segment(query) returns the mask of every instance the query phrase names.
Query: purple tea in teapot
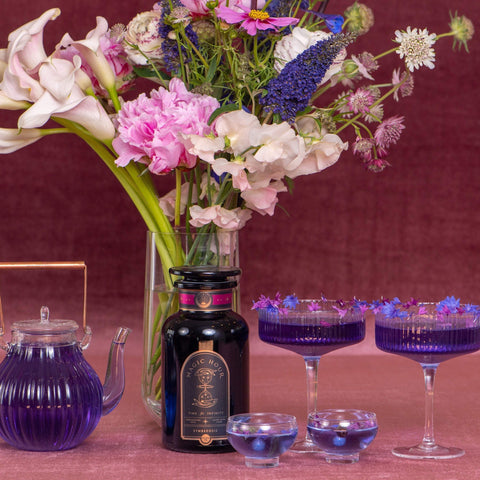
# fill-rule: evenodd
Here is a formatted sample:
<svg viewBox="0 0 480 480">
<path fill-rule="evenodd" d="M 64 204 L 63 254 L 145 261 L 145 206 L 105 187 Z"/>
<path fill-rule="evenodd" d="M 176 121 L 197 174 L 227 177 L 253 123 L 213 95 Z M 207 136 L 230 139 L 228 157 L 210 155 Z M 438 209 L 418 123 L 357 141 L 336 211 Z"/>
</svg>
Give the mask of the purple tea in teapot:
<svg viewBox="0 0 480 480">
<path fill-rule="evenodd" d="M 82 350 L 90 344 L 91 330 L 86 326 L 84 338 L 79 343 L 76 338 L 77 324 L 71 320 L 49 320 L 48 307 L 42 307 L 41 319 L 16 322 L 12 326 L 12 341 L 2 347 L 8 352 L 0 367 L 0 436 L 11 445 L 24 450 L 43 451 L 65 450 L 76 446 L 92 433 L 102 416 L 113 410 L 119 402 L 124 390 L 124 369 L 123 358 L 124 346 L 129 330 L 123 327 L 118 329 L 112 343 L 105 382 L 103 386 L 94 370 L 83 357 Z"/>
</svg>

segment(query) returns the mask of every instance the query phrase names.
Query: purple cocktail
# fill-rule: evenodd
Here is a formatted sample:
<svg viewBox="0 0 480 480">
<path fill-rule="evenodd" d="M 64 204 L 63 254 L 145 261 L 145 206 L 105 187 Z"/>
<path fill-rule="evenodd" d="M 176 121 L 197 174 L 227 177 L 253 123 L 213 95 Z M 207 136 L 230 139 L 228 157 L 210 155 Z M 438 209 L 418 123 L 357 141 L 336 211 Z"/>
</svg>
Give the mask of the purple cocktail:
<svg viewBox="0 0 480 480">
<path fill-rule="evenodd" d="M 281 347 L 299 354 L 305 357 L 319 357 L 333 350 L 357 343 L 363 340 L 365 333 L 365 324 L 363 320 L 338 323 L 338 318 L 325 316 L 321 317 L 324 321 L 320 324 L 296 323 L 288 323 L 284 321 L 279 321 L 277 317 L 272 317 L 267 314 L 259 317 L 259 336 L 262 341 Z"/>
<path fill-rule="evenodd" d="M 383 351 L 400 355 L 424 364 L 438 364 L 443 361 L 462 355 L 468 354 L 478 350 L 480 345 L 480 324 L 475 326 L 465 326 L 458 328 L 443 328 L 433 327 L 419 330 L 415 326 L 407 325 L 385 325 L 377 324 L 375 331 L 376 345 Z"/>
<path fill-rule="evenodd" d="M 425 428 L 423 440 L 420 444 L 412 447 L 399 447 L 392 450 L 394 454 L 401 457 L 418 459 L 429 458 L 454 458 L 465 454 L 462 449 L 440 446 L 435 443 L 433 428 L 433 394 L 435 374 L 439 363 L 461 355 L 469 354 L 480 349 L 480 309 L 473 305 L 463 305 L 453 297 L 448 297 L 437 304 L 418 303 L 414 301 L 403 303 L 396 299 L 391 302 L 377 302 L 373 307 L 375 314 L 375 335 L 377 347 L 386 352 L 404 356 L 420 363 L 424 372 L 425 386 Z"/>
<path fill-rule="evenodd" d="M 259 336 L 262 341 L 294 352 L 302 355 L 305 361 L 307 376 L 307 414 L 316 410 L 318 377 L 318 364 L 321 356 L 334 350 L 361 342 L 365 335 L 365 322 L 363 305 L 359 302 L 348 303 L 325 300 L 298 300 L 293 297 L 288 297 L 283 301 L 277 297 L 274 301 L 264 298 L 256 304 L 259 321 Z M 321 450 L 311 441 L 307 431 L 305 439 L 297 442 L 291 450 L 299 452 L 317 452 Z"/>
</svg>

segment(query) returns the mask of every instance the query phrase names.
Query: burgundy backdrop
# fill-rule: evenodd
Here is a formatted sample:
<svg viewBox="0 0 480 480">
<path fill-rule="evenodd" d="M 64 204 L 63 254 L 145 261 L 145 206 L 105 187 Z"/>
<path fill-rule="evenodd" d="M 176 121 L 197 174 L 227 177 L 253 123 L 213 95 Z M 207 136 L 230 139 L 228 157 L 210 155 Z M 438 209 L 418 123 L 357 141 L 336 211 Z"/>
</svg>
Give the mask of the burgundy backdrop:
<svg viewBox="0 0 480 480">
<path fill-rule="evenodd" d="M 480 197 L 478 193 L 480 137 L 478 109 L 479 35 L 469 44 L 470 52 L 452 52 L 452 40 L 444 39 L 435 46 L 437 57 L 434 71 L 424 68 L 416 72 L 414 96 L 384 105 L 386 116 L 405 115 L 406 128 L 398 145 L 392 149 L 389 159 L 392 167 L 379 174 L 368 173 L 349 150 L 335 165 L 318 175 L 297 179 L 293 196 L 283 193 L 279 202 L 288 214 L 278 208 L 274 217 L 256 215 L 240 234 L 244 311 L 253 323 L 248 305 L 259 293 L 294 292 L 301 296 L 314 296 L 322 292 L 334 298 L 416 297 L 437 300 L 452 294 L 470 302 L 480 302 L 479 281 Z M 143 291 L 145 228 L 134 206 L 110 172 L 87 146 L 74 136 L 58 136 L 45 139 L 15 153 L 0 157 L 0 261 L 86 260 L 89 270 L 89 323 L 96 329 L 105 324 L 127 323 L 140 335 Z M 95 16 L 104 15 L 110 24 L 127 23 L 137 12 L 150 9 L 152 0 L 131 1 L 65 0 L 54 3 L 47 1 L 7 0 L 0 9 L 0 45 L 5 46 L 9 32 L 54 6 L 62 8 L 62 15 L 46 27 L 45 40 L 49 52 L 66 31 L 79 40 L 95 26 Z M 477 25 L 480 17 L 480 4 L 467 0 L 450 1 L 444 0 L 368 0 L 376 15 L 376 23 L 369 35 L 360 38 L 350 52 L 368 50 L 376 54 L 391 47 L 395 29 L 417 26 L 439 34 L 448 30 L 449 10 L 465 14 Z M 36 312 L 41 303 L 69 299 L 74 303 L 60 302 L 55 313 L 72 308 L 77 312 L 81 309 L 81 278 L 80 274 L 0 272 L 0 287 L 7 319 Z M 397 59 L 387 57 L 375 79 L 388 82 Z M 331 0 L 327 12 L 342 12 L 352 1 Z M 166 192 L 173 186 L 171 177 L 158 178 L 160 190 Z M 13 126 L 12 115 L 0 111 L 0 126 Z"/>
</svg>

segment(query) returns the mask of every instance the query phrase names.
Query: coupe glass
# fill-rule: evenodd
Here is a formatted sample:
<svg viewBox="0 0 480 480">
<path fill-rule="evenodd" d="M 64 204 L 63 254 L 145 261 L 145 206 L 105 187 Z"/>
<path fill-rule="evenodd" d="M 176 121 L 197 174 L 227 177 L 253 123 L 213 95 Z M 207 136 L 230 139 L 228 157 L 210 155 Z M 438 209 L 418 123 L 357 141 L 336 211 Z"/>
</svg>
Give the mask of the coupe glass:
<svg viewBox="0 0 480 480">
<path fill-rule="evenodd" d="M 299 301 L 295 308 L 279 308 L 271 307 L 257 309 L 259 321 L 259 336 L 261 340 L 267 343 L 278 346 L 302 355 L 305 361 L 307 378 L 307 414 L 317 410 L 318 364 L 321 356 L 339 348 L 358 343 L 364 339 L 365 333 L 365 322 L 364 311 L 355 303 L 346 305 L 342 302 L 327 300 L 304 300 Z M 297 452 L 304 453 L 321 451 L 311 440 L 307 431 L 305 438 L 296 442 L 290 450 Z"/>
<path fill-rule="evenodd" d="M 478 308 L 466 305 L 454 304 L 450 301 L 448 307 L 445 301 L 438 304 L 402 304 L 398 302 L 387 303 L 375 309 L 375 335 L 377 347 L 383 351 L 400 355 L 420 363 L 423 370 L 425 385 L 425 423 L 423 440 L 417 446 L 393 448 L 392 452 L 395 456 L 417 459 L 446 459 L 458 457 L 464 454 L 464 450 L 453 447 L 444 447 L 437 444 L 434 437 L 433 415 L 434 381 L 437 368 L 440 362 L 476 351 L 480 348 L 480 321 Z"/>
</svg>

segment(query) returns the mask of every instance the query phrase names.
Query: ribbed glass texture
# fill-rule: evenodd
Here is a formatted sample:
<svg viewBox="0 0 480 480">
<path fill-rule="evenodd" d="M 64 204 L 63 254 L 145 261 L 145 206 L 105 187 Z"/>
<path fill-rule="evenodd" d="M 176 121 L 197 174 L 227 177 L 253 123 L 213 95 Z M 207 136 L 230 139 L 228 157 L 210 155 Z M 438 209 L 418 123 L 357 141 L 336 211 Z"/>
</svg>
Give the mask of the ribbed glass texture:
<svg viewBox="0 0 480 480">
<path fill-rule="evenodd" d="M 480 348 L 480 322 L 476 315 L 468 314 L 457 315 L 452 314 L 440 318 L 433 314 L 425 315 L 411 315 L 404 319 L 389 319 L 379 312 L 376 316 L 375 336 L 377 347 L 384 351 L 404 356 L 425 364 L 436 364 L 454 357 L 474 352 Z"/>
<path fill-rule="evenodd" d="M 79 444 L 94 430 L 102 414 L 102 403 L 103 389 L 99 379 L 92 367 L 86 362 L 77 344 L 46 346 L 38 346 L 24 343 L 19 345 L 11 345 L 7 356 L 0 366 L 0 436 L 10 444 L 20 449 L 36 451 L 52 451 L 69 449 Z"/>
<path fill-rule="evenodd" d="M 302 299 L 295 310 L 291 310 L 280 313 L 275 309 L 258 309 L 259 327 L 259 335 L 261 340 L 292 351 L 307 357 L 321 356 L 333 350 L 363 341 L 365 334 L 365 321 L 362 313 L 358 310 L 349 310 L 343 315 L 333 308 L 334 302 L 322 302 L 321 309 L 316 311 L 310 311 L 307 306 L 313 302 Z"/>
</svg>

